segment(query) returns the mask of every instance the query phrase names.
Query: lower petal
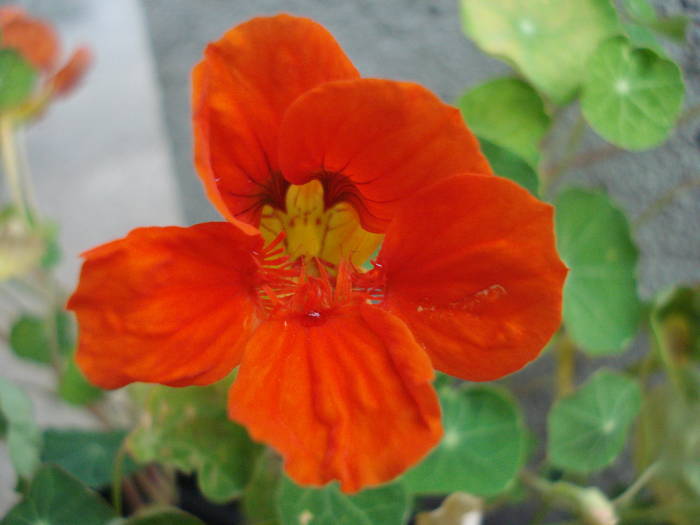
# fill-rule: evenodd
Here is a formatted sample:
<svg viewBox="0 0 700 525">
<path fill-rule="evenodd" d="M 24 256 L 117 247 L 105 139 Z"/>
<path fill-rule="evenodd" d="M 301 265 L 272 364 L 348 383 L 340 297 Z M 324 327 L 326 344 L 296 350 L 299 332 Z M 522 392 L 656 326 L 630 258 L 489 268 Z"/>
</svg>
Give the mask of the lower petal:
<svg viewBox="0 0 700 525">
<path fill-rule="evenodd" d="M 229 408 L 231 417 L 247 426 L 254 438 L 272 445 L 285 457 L 286 472 L 300 484 L 320 485 L 339 479 L 343 491 L 354 492 L 368 485 L 379 484 L 390 480 L 421 459 L 438 441 L 441 435 L 440 408 L 431 381 L 433 374 L 429 359 L 400 320 L 376 307 L 364 304 L 349 304 L 313 318 L 312 322 L 296 317 L 271 320 L 261 325 L 248 344 L 239 373 L 231 391 Z"/>
<path fill-rule="evenodd" d="M 173 227 L 138 228 L 125 237 L 86 252 L 78 286 L 66 306 L 76 313 L 79 325 L 78 364 L 92 382 L 104 388 L 116 388 L 135 381 L 150 382 L 179 386 L 211 383 L 224 377 L 240 360 L 242 345 L 252 330 L 256 305 L 254 284 L 257 268 L 252 252 L 261 247 L 262 238 L 246 235 L 228 223 L 204 223 L 187 228 Z"/>
<path fill-rule="evenodd" d="M 451 375 L 474 381 L 492 380 L 517 370 L 536 357 L 561 323 L 562 291 L 566 270 L 556 251 L 552 207 L 534 198 L 525 190 L 506 179 L 473 175 L 454 177 L 437 183 L 416 195 L 396 216 L 387 233 L 378 261 L 386 280 L 384 305 L 405 320 L 417 339 L 428 352 L 436 368 Z"/>
</svg>

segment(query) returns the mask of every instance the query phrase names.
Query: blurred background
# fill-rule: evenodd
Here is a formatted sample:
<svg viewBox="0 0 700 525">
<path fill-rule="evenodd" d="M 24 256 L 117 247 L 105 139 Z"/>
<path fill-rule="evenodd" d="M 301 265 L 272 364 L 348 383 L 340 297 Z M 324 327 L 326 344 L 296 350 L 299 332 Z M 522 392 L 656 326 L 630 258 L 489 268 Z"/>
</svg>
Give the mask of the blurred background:
<svg viewBox="0 0 700 525">
<path fill-rule="evenodd" d="M 194 223 L 218 218 L 204 197 L 192 165 L 188 74 L 208 41 L 218 38 L 226 29 L 252 16 L 283 11 L 315 18 L 332 32 L 363 75 L 415 81 L 423 84 L 451 103 L 466 89 L 494 76 L 509 74 L 508 66 L 481 53 L 461 32 L 456 0 L 131 0 L 23 0 L 9 3 L 20 5 L 32 14 L 56 25 L 66 53 L 80 43 L 91 47 L 96 62 L 75 94 L 53 105 L 45 117 L 27 131 L 27 147 L 41 210 L 60 225 L 60 241 L 65 251 L 59 277 L 68 290 L 76 283 L 80 251 L 123 235 L 136 226 Z M 618 155 L 607 163 L 569 176 L 568 183 L 605 188 L 635 222 L 651 204 L 700 170 L 700 120 L 683 125 L 667 144 L 649 152 Z M 638 224 L 633 231 L 642 253 L 639 271 L 639 290 L 644 298 L 678 281 L 700 281 L 700 188 L 696 186 L 670 195 L 674 205 Z M 46 369 L 13 359 L 9 351 L 0 352 L 0 373 L 30 389 L 40 423 L 88 425 L 86 416 L 57 403 L 44 393 L 50 380 Z M 696 22 L 690 31 L 688 48 L 670 50 L 686 73 L 687 106 L 696 105 L 700 98 L 700 30 Z M 4 449 L 0 449 L 0 516 L 15 499 Z M 668 14 L 683 13 L 700 21 L 700 2 L 691 0 L 661 0 L 654 3 Z M 598 140 L 591 135 L 585 139 L 593 144 Z"/>
</svg>

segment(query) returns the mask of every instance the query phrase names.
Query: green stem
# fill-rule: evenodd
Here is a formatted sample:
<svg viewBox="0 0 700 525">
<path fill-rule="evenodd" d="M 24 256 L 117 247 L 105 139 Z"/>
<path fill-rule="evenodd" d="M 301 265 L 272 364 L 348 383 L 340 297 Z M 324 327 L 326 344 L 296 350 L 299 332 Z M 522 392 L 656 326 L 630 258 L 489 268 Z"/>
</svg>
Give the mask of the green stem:
<svg viewBox="0 0 700 525">
<path fill-rule="evenodd" d="M 613 500 L 613 504 L 618 508 L 622 508 L 631 504 L 636 495 L 654 476 L 658 471 L 660 467 L 660 462 L 655 462 L 648 466 L 636 480 L 621 494 Z"/>
<path fill-rule="evenodd" d="M 557 387 L 556 390 L 558 398 L 565 396 L 573 392 L 575 388 L 575 359 L 576 349 L 575 345 L 568 334 L 564 333 L 560 338 L 555 348 L 556 370 Z"/>
<path fill-rule="evenodd" d="M 571 167 L 581 143 L 587 124 L 582 114 L 579 111 L 576 121 L 569 131 L 569 134 L 564 147 L 564 154 L 562 160 L 542 172 L 542 194 L 546 195 L 554 182 Z"/>
<path fill-rule="evenodd" d="M 647 222 L 655 217 L 681 193 L 696 186 L 700 186 L 700 177 L 695 177 L 681 182 L 664 193 L 652 202 L 632 223 L 633 228 L 637 229 L 642 226 Z"/>
<path fill-rule="evenodd" d="M 679 368 L 675 360 L 671 349 L 668 344 L 662 327 L 656 312 L 652 311 L 650 315 L 650 325 L 654 343 L 660 358 L 672 383 L 675 388 L 683 397 L 685 396 L 684 387 L 684 382 Z"/>
<path fill-rule="evenodd" d="M 23 190 L 22 174 L 15 137 L 15 123 L 11 116 L 5 116 L 0 118 L 0 154 L 2 157 L 3 167 L 12 202 L 16 208 L 20 216 L 25 220 L 28 225 L 32 225 L 32 215 L 27 203 Z"/>
<path fill-rule="evenodd" d="M 112 478 L 112 503 L 118 516 L 122 516 L 123 510 L 122 485 L 123 481 L 123 465 L 126 454 L 126 445 L 124 441 L 119 449 L 115 457 L 114 462 Z"/>
</svg>

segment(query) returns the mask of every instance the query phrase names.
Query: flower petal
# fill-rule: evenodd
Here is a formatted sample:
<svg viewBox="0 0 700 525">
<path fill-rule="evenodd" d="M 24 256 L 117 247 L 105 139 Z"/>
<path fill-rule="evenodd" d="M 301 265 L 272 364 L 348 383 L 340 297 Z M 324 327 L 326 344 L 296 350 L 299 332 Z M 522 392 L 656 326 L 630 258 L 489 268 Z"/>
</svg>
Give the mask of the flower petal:
<svg viewBox="0 0 700 525">
<path fill-rule="evenodd" d="M 50 82 L 54 93 L 60 96 L 64 96 L 70 93 L 84 77 L 92 61 L 92 55 L 88 47 L 82 46 L 75 50 L 69 59 L 53 76 Z"/>
<path fill-rule="evenodd" d="M 433 374 L 429 358 L 416 343 L 403 322 L 378 308 L 363 304 L 350 304 L 322 314 L 319 322 L 309 323 L 297 316 L 263 322 L 247 346 L 239 372 L 231 391 L 229 407 L 231 417 L 247 426 L 252 436 L 273 446 L 285 457 L 286 472 L 298 483 L 320 485 L 335 479 L 340 481 L 342 490 L 352 493 L 367 485 L 383 483 L 398 475 L 425 455 L 438 441 L 441 435 L 440 408 L 431 381 Z"/>
<path fill-rule="evenodd" d="M 427 185 L 447 176 L 468 172 L 491 174 L 490 168 L 474 136 L 466 127 L 458 110 L 443 103 L 433 94 L 417 84 L 374 79 L 360 79 L 325 84 L 300 97 L 287 111 L 280 132 L 279 159 L 285 178 L 294 184 L 303 184 L 314 178 L 321 178 L 331 199 L 348 201 L 356 207 L 365 229 L 376 233 L 383 232 L 401 201 Z"/>
<path fill-rule="evenodd" d="M 28 16 L 22 9 L 12 6 L 0 7 L 0 46 L 15 49 L 35 67 L 46 72 L 52 70 L 59 53 L 59 41 L 54 29 L 48 24 L 39 19 Z"/>
<path fill-rule="evenodd" d="M 405 320 L 418 340 L 427 350 L 436 368 L 455 376 L 470 380 L 491 380 L 517 370 L 536 357 L 560 324 L 562 289 L 567 270 L 556 253 L 552 207 L 539 201 L 514 183 L 500 177 L 458 176 L 440 182 L 423 191 L 399 210 L 387 233 L 378 261 L 385 274 L 385 306 Z"/>
<path fill-rule="evenodd" d="M 94 383 L 104 388 L 116 388 L 135 381 L 153 382 L 175 386 L 211 383 L 225 376 L 239 362 L 242 345 L 251 331 L 256 303 L 254 284 L 257 267 L 251 251 L 261 248 L 262 238 L 245 235 L 230 223 L 201 223 L 192 227 L 138 228 L 123 238 L 98 247 L 86 253 L 79 284 L 66 306 L 77 313 L 80 332 L 77 360 L 84 373 Z"/>
<path fill-rule="evenodd" d="M 287 184 L 279 172 L 277 157 L 278 127 L 287 108 L 299 95 L 327 81 L 356 78 L 359 74 L 328 31 L 309 19 L 280 15 L 272 17 L 253 19 L 230 30 L 221 39 L 207 46 L 204 59 L 193 70 L 193 100 L 196 165 L 209 197 L 222 214 L 230 220 L 235 219 L 257 226 L 261 209 L 264 204 L 282 205 Z"/>
</svg>

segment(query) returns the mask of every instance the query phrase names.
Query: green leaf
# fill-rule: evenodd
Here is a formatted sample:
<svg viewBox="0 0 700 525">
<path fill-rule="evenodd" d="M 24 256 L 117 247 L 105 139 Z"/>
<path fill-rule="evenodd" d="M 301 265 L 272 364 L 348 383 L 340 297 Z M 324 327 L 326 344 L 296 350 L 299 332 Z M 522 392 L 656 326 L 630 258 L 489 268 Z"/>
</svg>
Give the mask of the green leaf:
<svg viewBox="0 0 700 525">
<path fill-rule="evenodd" d="M 10 49 L 0 49 L 0 112 L 14 108 L 26 100 L 33 91 L 37 75 L 35 70 L 17 51 Z"/>
<path fill-rule="evenodd" d="M 514 479 L 523 461 L 526 445 L 526 434 L 519 408 L 505 391 L 493 387 L 479 386 L 454 389 L 450 387 L 439 388 L 443 414 L 444 438 L 422 463 L 407 472 L 402 479 L 410 493 L 439 494 L 460 491 L 478 495 L 492 495 L 504 490 Z"/>
<path fill-rule="evenodd" d="M 591 355 L 608 355 L 622 352 L 635 335 L 641 318 L 642 306 L 637 296 L 635 275 L 638 254 L 632 239 L 626 219 L 604 194 L 582 189 L 571 189 L 559 195 L 555 201 L 556 209 L 556 231 L 559 254 L 570 269 L 564 290 L 564 322 L 573 340 Z"/>
<path fill-rule="evenodd" d="M 60 262 L 61 256 L 61 249 L 58 238 L 58 226 L 53 223 L 46 223 L 42 225 L 42 232 L 45 244 L 45 250 L 40 263 L 44 269 L 50 269 L 56 266 Z"/>
<path fill-rule="evenodd" d="M 335 482 L 319 489 L 300 487 L 285 476 L 281 483 L 277 496 L 277 507 L 282 525 L 403 525 L 407 519 L 409 511 L 409 497 L 403 486 L 399 483 L 384 485 L 378 488 L 365 490 L 353 495 L 342 494 Z"/>
<path fill-rule="evenodd" d="M 497 1 L 479 0 L 461 0 L 461 14 L 464 31 L 486 52 L 506 59 L 521 71 L 530 82 L 557 104 L 563 104 L 571 100 L 582 81 L 588 59 L 600 42 L 619 32 L 619 24 L 616 12 L 609 0 L 580 0 L 568 2 L 558 2 L 555 8 L 550 0 L 501 0 Z"/>
<path fill-rule="evenodd" d="M 648 0 L 623 0 L 623 4 L 625 9 L 632 19 L 633 19 L 637 22 L 644 24 L 648 24 L 654 22 L 657 18 L 656 12 L 653 6 L 649 2 Z"/>
<path fill-rule="evenodd" d="M 246 521 L 250 525 L 255 525 L 259 524 L 272 525 L 277 523 L 277 516 L 275 500 L 276 491 L 282 477 L 280 459 L 269 449 L 260 453 L 251 478 L 243 493 L 242 506 Z"/>
<path fill-rule="evenodd" d="M 589 60 L 581 104 L 582 112 L 589 123 L 603 138 L 620 147 L 631 150 L 641 150 L 650 148 L 663 142 L 673 128 L 680 113 L 684 95 L 684 87 L 681 71 L 675 63 L 646 48 L 634 48 L 626 37 L 616 37 L 602 44 Z"/>
<path fill-rule="evenodd" d="M 466 92 L 459 100 L 458 104 L 464 118 L 474 133 L 520 156 L 534 166 L 539 162 L 539 144 L 550 126 L 550 118 L 545 111 L 544 105 L 539 95 L 529 84 L 517 78 L 499 78 L 480 85 Z"/>
<path fill-rule="evenodd" d="M 0 525 L 103 525 L 116 516 L 114 512 L 104 501 L 100 496 L 83 485 L 75 478 L 58 467 L 51 465 L 44 465 L 37 473 L 30 485 L 26 497 L 9 512 Z"/>
<path fill-rule="evenodd" d="M 173 388 L 161 386 L 148 386 L 142 389 L 145 413 L 141 423 L 128 438 L 128 448 L 138 462 L 156 461 L 172 465 L 185 472 L 196 472 L 200 489 L 207 498 L 215 502 L 225 502 L 240 495 L 249 479 L 260 447 L 252 442 L 244 428 L 228 419 L 226 404 L 226 384 L 220 383 L 210 387 Z"/>
<path fill-rule="evenodd" d="M 626 23 L 624 26 L 625 31 L 632 45 L 637 48 L 648 48 L 654 51 L 660 56 L 666 58 L 667 55 L 665 50 L 651 30 L 644 26 Z"/>
<path fill-rule="evenodd" d="M 577 472 L 586 473 L 595 471 L 610 464 L 624 448 L 629 426 L 637 415 L 641 405 L 641 390 L 635 381 L 625 376 L 603 369 L 594 374 L 581 388 L 574 393 L 557 401 L 552 408 L 548 416 L 548 453 L 551 463 L 558 467 Z"/>
<path fill-rule="evenodd" d="M 50 363 L 52 358 L 51 352 L 52 340 L 51 331 L 55 329 L 55 338 L 61 355 L 69 355 L 73 348 L 72 322 L 67 312 L 59 310 L 54 313 L 53 324 L 50 319 L 41 318 L 33 315 L 23 315 L 15 321 L 10 332 L 10 347 L 18 357 L 46 364 Z"/>
<path fill-rule="evenodd" d="M 44 320 L 32 315 L 24 315 L 15 321 L 11 328 L 10 335 L 10 347 L 17 356 L 21 358 L 47 364 L 51 362 L 51 352 L 46 331 L 46 324 Z"/>
<path fill-rule="evenodd" d="M 33 418 L 32 402 L 23 391 L 4 379 L 0 378 L 0 411 L 3 415 L 5 420 L 7 445 L 11 461 L 19 477 L 29 478 L 38 466 L 41 446 L 41 434 Z"/>
<path fill-rule="evenodd" d="M 690 24 L 690 18 L 682 15 L 666 17 L 659 18 L 648 26 L 652 28 L 652 29 L 670 39 L 674 40 L 678 43 L 685 43 L 686 39 L 687 29 Z"/>
<path fill-rule="evenodd" d="M 73 355 L 67 362 L 60 376 L 57 393 L 63 400 L 76 405 L 86 405 L 94 402 L 98 400 L 104 395 L 104 391 L 88 382 L 82 372 L 78 367 Z"/>
<path fill-rule="evenodd" d="M 485 139 L 480 138 L 482 153 L 486 156 L 494 171 L 498 175 L 509 179 L 519 184 L 526 189 L 533 195 L 537 196 L 539 192 L 539 182 L 537 174 L 529 164 L 518 156 L 503 148 Z"/>
<path fill-rule="evenodd" d="M 96 489 L 103 487 L 112 481 L 113 466 L 115 458 L 126 436 L 126 432 L 118 431 L 99 432 L 95 431 L 71 430 L 58 430 L 52 429 L 44 432 L 43 440 L 44 444 L 41 456 L 42 462 L 57 464 L 89 486 Z M 124 462 L 123 469 L 125 476 L 137 469 L 137 465 L 128 458 Z"/>
<path fill-rule="evenodd" d="M 154 508 L 148 508 L 140 512 L 126 520 L 116 520 L 107 525 L 205 525 L 205 523 L 196 517 L 179 509 L 171 507 L 156 507 Z"/>
</svg>

